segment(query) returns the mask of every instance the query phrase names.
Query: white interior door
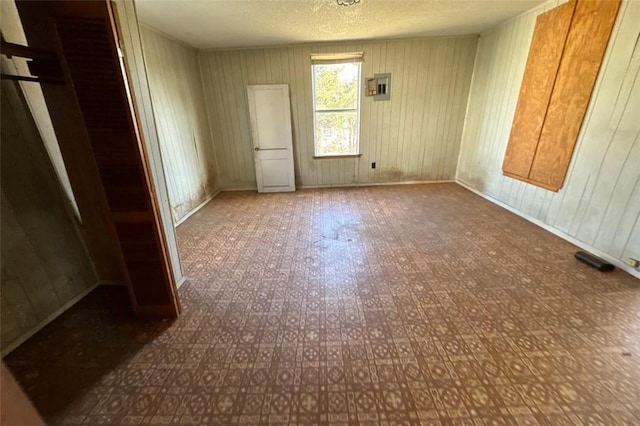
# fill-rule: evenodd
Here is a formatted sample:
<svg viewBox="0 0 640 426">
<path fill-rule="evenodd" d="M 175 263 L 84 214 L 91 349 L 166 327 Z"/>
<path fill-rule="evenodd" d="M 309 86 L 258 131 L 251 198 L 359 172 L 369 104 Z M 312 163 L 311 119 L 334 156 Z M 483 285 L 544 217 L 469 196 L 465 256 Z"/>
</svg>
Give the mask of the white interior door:
<svg viewBox="0 0 640 426">
<path fill-rule="evenodd" d="M 249 109 L 253 143 L 258 192 L 284 192 L 295 191 L 295 184 L 289 92 L 289 86 L 285 83 L 275 85 L 248 85 L 248 92 Z"/>
</svg>

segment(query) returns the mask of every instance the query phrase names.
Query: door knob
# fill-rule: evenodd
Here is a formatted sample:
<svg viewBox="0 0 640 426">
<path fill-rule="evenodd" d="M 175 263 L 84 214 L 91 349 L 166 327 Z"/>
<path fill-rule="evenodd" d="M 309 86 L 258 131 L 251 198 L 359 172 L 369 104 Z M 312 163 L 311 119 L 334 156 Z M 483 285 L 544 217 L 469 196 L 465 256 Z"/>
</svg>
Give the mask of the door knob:
<svg viewBox="0 0 640 426">
<path fill-rule="evenodd" d="M 261 149 L 259 147 L 255 147 L 254 149 L 255 151 L 259 151 Z"/>
</svg>

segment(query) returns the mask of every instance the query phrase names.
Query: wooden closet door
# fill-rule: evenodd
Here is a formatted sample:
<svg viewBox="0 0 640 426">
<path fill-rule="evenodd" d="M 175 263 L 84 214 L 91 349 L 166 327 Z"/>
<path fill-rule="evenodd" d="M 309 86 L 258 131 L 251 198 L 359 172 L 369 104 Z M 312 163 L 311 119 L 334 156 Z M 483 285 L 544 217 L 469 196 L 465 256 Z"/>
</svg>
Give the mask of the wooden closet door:
<svg viewBox="0 0 640 426">
<path fill-rule="evenodd" d="M 573 0 L 538 16 L 527 61 L 503 166 L 503 174 L 515 177 L 528 178 L 554 85 L 575 7 L 577 2 Z"/>
<path fill-rule="evenodd" d="M 561 62 L 530 173 L 529 179 L 548 189 L 556 191 L 562 187 L 602 61 L 616 18 L 620 4 L 620 0 L 579 0 L 577 5 L 567 40 L 565 51 Z"/>
<path fill-rule="evenodd" d="M 30 46 L 57 52 L 65 77 L 65 86 L 42 86 L 55 130 L 58 136 L 65 161 L 84 161 L 99 178 L 95 191 L 106 204 L 104 217 L 118 244 L 118 253 L 126 278 L 133 306 L 140 317 L 176 317 L 179 313 L 179 302 L 159 216 L 143 144 L 138 133 L 131 103 L 118 56 L 117 40 L 108 1 L 64 1 L 18 1 L 17 5 Z M 72 151 L 74 146 L 91 146 L 85 158 L 65 157 L 65 152 Z"/>
</svg>

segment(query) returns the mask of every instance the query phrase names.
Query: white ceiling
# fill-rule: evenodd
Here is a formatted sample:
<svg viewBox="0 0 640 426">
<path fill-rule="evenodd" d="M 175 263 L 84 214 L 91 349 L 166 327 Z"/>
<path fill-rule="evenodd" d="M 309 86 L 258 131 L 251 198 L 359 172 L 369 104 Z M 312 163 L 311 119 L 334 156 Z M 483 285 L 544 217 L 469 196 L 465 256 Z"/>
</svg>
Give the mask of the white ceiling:
<svg viewBox="0 0 640 426">
<path fill-rule="evenodd" d="M 351 6 L 339 6 L 335 0 L 136 0 L 137 8 L 140 21 L 192 46 L 199 49 L 252 47 L 314 42 L 443 35 L 477 34 L 544 2 L 544 0 L 366 0 Z"/>
</svg>

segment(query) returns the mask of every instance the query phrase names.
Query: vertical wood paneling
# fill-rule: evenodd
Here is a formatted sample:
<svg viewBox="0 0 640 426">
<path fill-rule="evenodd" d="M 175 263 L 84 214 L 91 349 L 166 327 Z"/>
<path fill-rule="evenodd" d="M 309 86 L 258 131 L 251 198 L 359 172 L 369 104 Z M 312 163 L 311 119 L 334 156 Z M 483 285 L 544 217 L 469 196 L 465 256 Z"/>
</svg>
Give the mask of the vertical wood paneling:
<svg viewBox="0 0 640 426">
<path fill-rule="evenodd" d="M 477 41 L 475 37 L 430 38 L 276 48 L 199 52 L 205 99 L 213 130 L 213 139 L 219 166 L 220 185 L 224 188 L 254 188 L 256 184 L 250 138 L 246 86 L 250 84 L 289 84 L 291 93 L 295 169 L 297 185 L 304 186 L 448 179 L 454 178 Z M 314 160 L 312 101 L 310 55 L 317 52 L 344 52 L 361 50 L 366 52 L 361 74 L 363 78 L 382 72 L 392 72 L 392 93 L 390 101 L 374 102 L 372 98 L 362 96 L 361 107 L 360 158 Z M 376 170 L 371 169 L 371 162 L 377 162 Z"/>
<path fill-rule="evenodd" d="M 460 181 L 608 255 L 621 260 L 640 257 L 640 232 L 638 228 L 640 213 L 640 125 L 637 118 L 640 101 L 640 47 L 639 39 L 640 3 L 632 1 L 623 2 L 582 127 L 564 186 L 559 192 L 555 193 L 503 176 L 500 169 L 506 148 L 536 16 L 562 2 L 553 1 L 482 35 L 479 44 L 460 156 L 457 176 Z"/>
<path fill-rule="evenodd" d="M 202 90 L 202 83 L 196 50 L 170 39 L 156 31 L 146 27 L 140 27 L 155 117 L 168 187 L 169 197 L 173 217 L 176 222 L 213 194 L 217 188 L 217 181 L 215 156 Z"/>
<path fill-rule="evenodd" d="M 2 230 L 1 253 L 2 274 L 0 294 L 1 298 L 1 334 L 0 345 L 5 353 L 67 304 L 96 285 L 97 279 L 85 248 L 67 208 L 64 194 L 58 182 L 42 141 L 25 105 L 20 98 L 15 83 L 2 82 L 1 161 L 1 226 Z"/>
</svg>

